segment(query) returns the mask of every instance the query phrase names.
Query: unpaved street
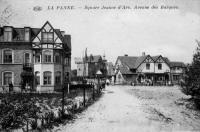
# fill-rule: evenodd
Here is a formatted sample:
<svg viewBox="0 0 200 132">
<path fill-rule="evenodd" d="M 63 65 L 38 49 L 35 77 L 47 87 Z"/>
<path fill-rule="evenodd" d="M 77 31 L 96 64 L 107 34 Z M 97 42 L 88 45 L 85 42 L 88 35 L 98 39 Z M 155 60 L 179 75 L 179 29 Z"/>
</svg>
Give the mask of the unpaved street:
<svg viewBox="0 0 200 132">
<path fill-rule="evenodd" d="M 61 127 L 56 129 L 57 131 L 70 132 L 125 132 L 142 131 L 146 132 L 167 131 L 196 131 L 200 130 L 199 122 L 199 118 L 195 118 L 194 123 L 192 118 L 187 116 L 183 116 L 181 119 L 182 114 L 178 114 L 177 118 L 176 120 L 176 109 L 165 110 L 168 106 L 167 100 L 164 101 L 163 105 L 159 105 L 156 103 L 163 103 L 158 101 L 162 100 L 160 99 L 151 101 L 154 96 L 151 92 L 144 92 L 147 87 L 141 87 L 141 93 L 140 91 L 140 87 L 122 86 L 108 86 L 104 92 L 103 96 L 94 104 L 78 116 L 78 117 L 74 122 Z M 164 114 L 167 112 L 173 112 L 174 117 Z M 184 111 L 186 115 L 188 114 L 187 111 Z M 181 113 L 180 108 L 177 111 Z M 168 102 L 171 102 L 170 98 L 166 97 L 170 100 Z M 192 123 L 196 126 L 191 126 Z M 168 88 L 164 88 L 165 91 Z M 175 107 L 172 104 L 171 107 Z M 191 120 L 186 119 L 191 118 Z M 162 98 L 162 94 L 160 98 Z M 169 89 L 172 90 L 172 88 Z M 159 96 L 159 90 L 158 93 Z M 174 100 L 171 101 L 174 102 Z"/>
</svg>

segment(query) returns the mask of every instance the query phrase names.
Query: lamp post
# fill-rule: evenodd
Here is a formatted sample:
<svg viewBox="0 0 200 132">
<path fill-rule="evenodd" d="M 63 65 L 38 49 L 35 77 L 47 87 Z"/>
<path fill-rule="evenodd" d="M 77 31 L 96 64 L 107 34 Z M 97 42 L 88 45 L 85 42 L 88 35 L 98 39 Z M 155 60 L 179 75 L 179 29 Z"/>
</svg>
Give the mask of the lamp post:
<svg viewBox="0 0 200 132">
<path fill-rule="evenodd" d="M 97 85 L 98 89 L 98 93 L 100 93 L 100 77 L 102 74 L 100 70 L 98 70 L 96 74 L 97 75 L 98 83 Z"/>
</svg>

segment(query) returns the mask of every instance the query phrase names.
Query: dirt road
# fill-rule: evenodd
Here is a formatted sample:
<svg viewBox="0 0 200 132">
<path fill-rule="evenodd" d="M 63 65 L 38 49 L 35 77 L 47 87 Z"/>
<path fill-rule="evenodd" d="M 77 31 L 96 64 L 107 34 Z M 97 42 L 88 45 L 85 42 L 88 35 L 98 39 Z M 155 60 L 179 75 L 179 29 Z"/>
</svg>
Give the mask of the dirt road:
<svg viewBox="0 0 200 132">
<path fill-rule="evenodd" d="M 170 131 L 182 131 L 187 130 L 181 124 L 177 123 L 170 117 L 166 117 L 160 113 L 159 109 L 154 109 L 152 104 L 149 102 L 152 106 L 145 104 L 139 97 L 132 93 L 133 87 L 127 86 L 110 86 L 105 89 L 103 96 L 99 100 L 85 111 L 78 116 L 74 123 L 71 123 L 56 129 L 57 131 L 68 132 L 135 132 L 140 131 L 147 132 Z M 156 121 L 155 118 L 149 118 L 156 115 L 161 119 Z M 193 130 L 190 127 L 187 131 Z M 153 108 L 150 111 L 149 108 Z"/>
</svg>

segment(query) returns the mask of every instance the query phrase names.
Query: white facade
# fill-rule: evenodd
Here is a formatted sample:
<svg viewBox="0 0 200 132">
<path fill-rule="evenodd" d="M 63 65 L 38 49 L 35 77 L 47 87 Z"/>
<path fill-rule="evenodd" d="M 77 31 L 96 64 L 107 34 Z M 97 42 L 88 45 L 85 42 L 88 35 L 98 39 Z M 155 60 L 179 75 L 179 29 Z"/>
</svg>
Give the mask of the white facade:
<svg viewBox="0 0 200 132">
<path fill-rule="evenodd" d="M 155 64 L 153 63 L 142 63 L 138 68 L 137 70 L 138 72 L 147 73 L 154 73 L 155 71 Z M 149 64 L 150 65 L 148 69 L 147 67 L 147 64 Z"/>
<path fill-rule="evenodd" d="M 166 63 L 155 63 L 155 73 L 169 73 L 170 72 L 170 68 Z M 160 64 L 162 68 L 160 69 L 159 70 L 158 65 Z"/>
</svg>

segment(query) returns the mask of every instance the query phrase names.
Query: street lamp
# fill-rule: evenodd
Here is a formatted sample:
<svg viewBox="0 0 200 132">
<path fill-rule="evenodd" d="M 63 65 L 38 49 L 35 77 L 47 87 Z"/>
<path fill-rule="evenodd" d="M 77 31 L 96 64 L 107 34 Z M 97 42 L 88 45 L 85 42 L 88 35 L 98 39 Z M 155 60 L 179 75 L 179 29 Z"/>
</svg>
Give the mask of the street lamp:
<svg viewBox="0 0 200 132">
<path fill-rule="evenodd" d="M 96 75 L 98 79 L 98 86 L 97 84 L 98 88 L 98 92 L 100 93 L 100 77 L 102 74 L 102 73 L 99 69 L 96 73 Z"/>
</svg>

